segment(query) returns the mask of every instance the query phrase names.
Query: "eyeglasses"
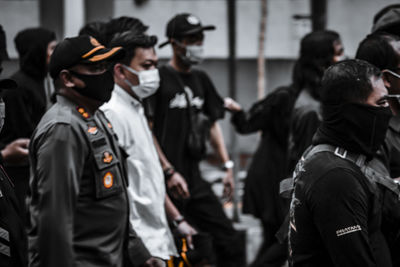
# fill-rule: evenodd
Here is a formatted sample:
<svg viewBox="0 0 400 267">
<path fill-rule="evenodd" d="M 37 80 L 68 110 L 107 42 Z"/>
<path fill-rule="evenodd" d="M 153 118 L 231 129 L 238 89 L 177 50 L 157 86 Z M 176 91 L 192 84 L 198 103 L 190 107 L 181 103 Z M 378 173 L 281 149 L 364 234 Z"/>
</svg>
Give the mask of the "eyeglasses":
<svg viewBox="0 0 400 267">
<path fill-rule="evenodd" d="M 385 100 L 390 99 L 392 98 L 393 100 L 393 98 L 399 100 L 400 100 L 400 94 L 389 94 L 384 96 L 383 95 L 382 99 L 387 99 Z"/>
<path fill-rule="evenodd" d="M 395 77 L 400 79 L 400 75 L 397 73 L 393 71 L 388 69 L 384 69 L 383 71 L 382 69 L 382 73 L 388 73 L 394 76 L 395 76 Z M 400 70 L 400 68 L 396 68 L 393 70 Z"/>
</svg>

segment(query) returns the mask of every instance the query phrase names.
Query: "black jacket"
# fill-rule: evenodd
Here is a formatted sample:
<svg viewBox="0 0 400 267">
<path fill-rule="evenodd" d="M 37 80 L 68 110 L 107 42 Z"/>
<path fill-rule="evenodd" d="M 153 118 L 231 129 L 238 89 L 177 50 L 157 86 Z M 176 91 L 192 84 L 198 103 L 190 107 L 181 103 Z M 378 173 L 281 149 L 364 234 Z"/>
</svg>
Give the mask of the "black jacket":
<svg viewBox="0 0 400 267">
<path fill-rule="evenodd" d="M 18 202 L 14 192 L 14 185 L 1 166 L 0 167 L 0 266 L 5 267 L 23 267 L 27 266 L 27 242 L 25 230 L 20 215 Z"/>
<path fill-rule="evenodd" d="M 20 69 L 10 77 L 17 82 L 18 88 L 14 90 L 6 90 L 3 94 L 3 99 L 5 103 L 6 115 L 4 126 L 0 134 L 0 149 L 4 148 L 6 145 L 19 138 L 30 138 L 33 132 L 46 110 L 46 99 L 44 85 L 44 81 L 47 71 L 46 61 L 48 44 L 56 38 L 53 32 L 40 28 L 23 30 L 15 37 L 15 43 L 19 56 Z M 5 169 L 12 179 L 15 185 L 15 190 L 21 209 L 21 216 L 24 218 L 26 214 L 25 201 L 29 179 L 29 172 L 28 159 L 14 166 L 4 165 Z"/>
<path fill-rule="evenodd" d="M 329 152 L 320 152 L 305 161 L 304 165 L 298 165 L 297 169 L 299 173 L 291 203 L 290 211 L 289 246 L 292 266 L 377 266 L 388 267 L 392 266 L 388 247 L 381 230 L 382 212 L 382 206 L 380 202 L 380 191 L 374 183 L 369 182 L 358 166 Z M 328 135 L 324 135 L 319 131 L 314 138 L 313 145 L 330 143 L 331 145 L 338 146 Z M 359 154 L 361 151 L 352 151 Z M 347 144 L 342 144 L 344 148 Z"/>
</svg>

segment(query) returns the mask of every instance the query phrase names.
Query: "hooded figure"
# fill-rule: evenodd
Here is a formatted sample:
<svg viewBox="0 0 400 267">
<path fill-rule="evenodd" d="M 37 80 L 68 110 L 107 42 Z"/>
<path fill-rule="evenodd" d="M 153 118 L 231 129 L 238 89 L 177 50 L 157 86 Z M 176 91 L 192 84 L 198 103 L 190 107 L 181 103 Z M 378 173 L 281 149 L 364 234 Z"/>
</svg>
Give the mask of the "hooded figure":
<svg viewBox="0 0 400 267">
<path fill-rule="evenodd" d="M 30 138 L 33 132 L 46 110 L 46 97 L 44 84 L 47 73 L 47 63 L 49 59 L 49 47 L 51 43 L 55 41 L 55 33 L 51 31 L 41 28 L 34 28 L 24 30 L 18 33 L 14 40 L 16 47 L 20 57 L 20 69 L 10 77 L 18 83 L 18 89 L 5 92 L 3 98 L 6 105 L 6 118 L 3 130 L 0 134 L 0 149 L 4 148 L 6 145 L 19 138 Z M 29 171 L 28 158 L 13 166 L 5 165 L 7 172 L 13 178 L 18 199 L 24 216 L 25 212 L 25 198 L 29 181 Z"/>
</svg>

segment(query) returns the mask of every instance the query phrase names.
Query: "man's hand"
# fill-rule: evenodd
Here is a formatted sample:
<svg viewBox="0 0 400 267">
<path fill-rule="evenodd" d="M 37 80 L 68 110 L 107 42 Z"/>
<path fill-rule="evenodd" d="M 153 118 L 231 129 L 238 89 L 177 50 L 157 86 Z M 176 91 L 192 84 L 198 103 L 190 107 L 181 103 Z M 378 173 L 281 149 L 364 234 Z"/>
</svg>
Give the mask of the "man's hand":
<svg viewBox="0 0 400 267">
<path fill-rule="evenodd" d="M 3 162 L 12 165 L 18 165 L 29 162 L 28 161 L 28 157 L 29 153 L 28 149 L 29 143 L 30 140 L 26 138 L 19 138 L 21 139 L 17 139 L 9 144 L 2 150 L 1 149 L 1 154 L 3 158 Z"/>
<path fill-rule="evenodd" d="M 152 257 L 146 261 L 142 266 L 145 267 L 164 267 L 165 265 L 164 261 L 161 260 L 161 259 L 153 257 Z"/>
<path fill-rule="evenodd" d="M 226 175 L 223 180 L 224 188 L 223 195 L 226 199 L 227 197 L 227 202 L 231 201 L 233 197 L 234 187 L 233 171 L 230 167 L 226 172 Z"/>
<path fill-rule="evenodd" d="M 183 177 L 177 172 L 176 172 L 168 179 L 167 184 L 168 189 L 174 198 L 178 199 L 179 198 L 183 198 L 185 199 L 190 197 L 190 194 L 188 189 L 187 184 Z"/>
<path fill-rule="evenodd" d="M 194 248 L 193 245 L 192 236 L 198 233 L 197 232 L 191 225 L 189 225 L 185 220 L 181 222 L 176 229 L 180 234 L 185 236 L 189 247 L 192 249 Z"/>
</svg>

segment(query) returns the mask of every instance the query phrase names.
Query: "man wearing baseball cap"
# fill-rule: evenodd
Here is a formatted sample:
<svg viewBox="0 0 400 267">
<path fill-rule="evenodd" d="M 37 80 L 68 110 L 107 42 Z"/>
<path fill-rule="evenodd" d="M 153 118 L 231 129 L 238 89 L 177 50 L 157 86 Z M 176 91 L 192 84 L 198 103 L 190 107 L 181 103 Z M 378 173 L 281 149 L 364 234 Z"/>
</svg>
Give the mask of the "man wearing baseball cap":
<svg viewBox="0 0 400 267">
<path fill-rule="evenodd" d="M 160 80 L 160 86 L 157 92 L 149 100 L 150 108 L 148 114 L 153 124 L 153 131 L 165 156 L 160 151 L 160 156 L 169 191 L 173 198 L 174 203 L 189 222 L 202 232 L 207 232 L 213 236 L 218 266 L 243 266 L 242 257 L 243 253 L 239 244 L 240 236 L 233 227 L 231 222 L 226 216 L 218 199 L 213 192 L 210 185 L 202 178 L 198 165 L 205 155 L 205 136 L 209 135 L 211 144 L 227 175 L 223 178 L 225 198 L 230 199 L 233 193 L 233 162 L 229 160 L 220 127 L 217 121 L 224 116 L 223 102 L 211 80 L 205 72 L 191 67 L 203 61 L 203 49 L 204 31 L 215 30 L 215 25 L 203 25 L 195 15 L 184 13 L 175 15 L 168 23 L 166 30 L 167 41 L 161 44 L 160 48 L 171 43 L 173 55 L 168 64 L 159 68 Z M 201 142 L 190 142 L 195 133 L 204 133 L 199 138 Z M 201 117 L 205 127 L 197 127 L 196 123 Z M 182 178 L 187 182 L 188 192 L 181 185 Z"/>
<path fill-rule="evenodd" d="M 73 38 L 67 38 L 56 47 L 50 61 L 49 70 L 52 77 L 55 81 L 57 93 L 57 102 L 43 117 L 33 134 L 29 148 L 31 164 L 29 207 L 31 225 L 28 233 L 30 266 L 88 267 L 111 266 L 142 266 L 151 256 L 130 225 L 129 220 L 128 200 L 126 191 L 127 181 L 125 176 L 124 157 L 118 146 L 112 126 L 98 108 L 110 99 L 114 84 L 112 73 L 107 68 L 110 61 L 123 55 L 122 47 L 107 49 L 94 38 L 85 35 Z"/>
</svg>

